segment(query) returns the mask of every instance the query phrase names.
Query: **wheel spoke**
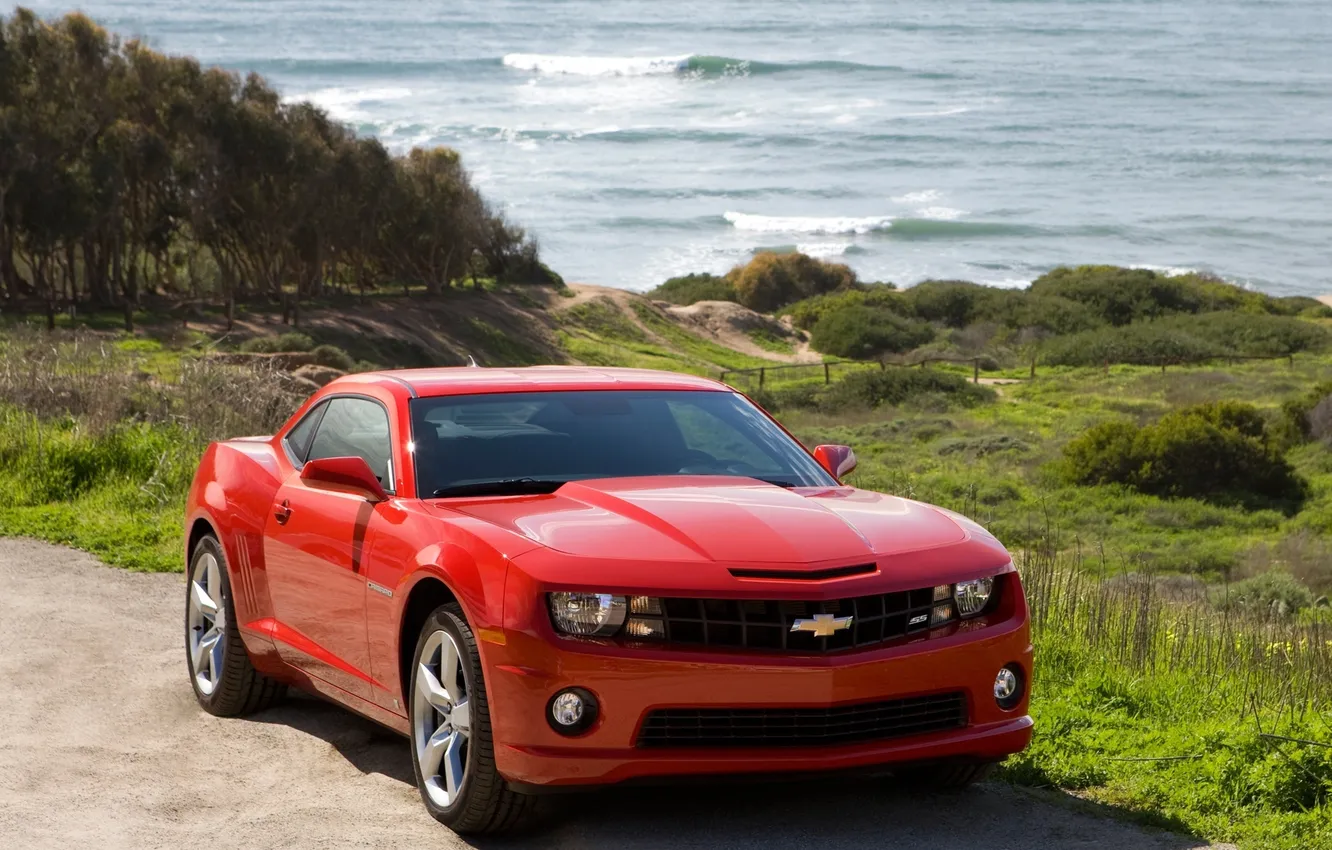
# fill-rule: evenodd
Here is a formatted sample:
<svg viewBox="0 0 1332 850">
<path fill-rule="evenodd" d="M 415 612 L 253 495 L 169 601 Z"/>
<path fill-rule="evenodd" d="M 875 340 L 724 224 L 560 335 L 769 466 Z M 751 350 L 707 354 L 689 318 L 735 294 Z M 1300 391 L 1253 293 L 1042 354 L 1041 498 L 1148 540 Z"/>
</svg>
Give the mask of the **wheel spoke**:
<svg viewBox="0 0 1332 850">
<path fill-rule="evenodd" d="M 418 690 L 422 695 L 432 706 L 441 711 L 448 711 L 452 704 L 449 696 L 427 664 L 421 663 L 418 668 L 417 683 Z"/>
<path fill-rule="evenodd" d="M 458 685 L 459 663 L 459 658 L 457 650 L 452 640 L 445 640 L 441 646 L 440 677 L 439 681 L 446 693 L 450 702 L 455 703 L 459 702 L 463 696 Z"/>
<path fill-rule="evenodd" d="M 443 763 L 445 783 L 450 800 L 456 799 L 464 776 L 464 766 L 462 758 L 462 752 L 463 736 L 455 732 L 449 737 L 444 754 Z"/>
<path fill-rule="evenodd" d="M 470 731 L 470 700 L 465 697 L 452 707 L 450 714 L 450 723 L 456 731 L 465 735 L 469 735 Z"/>
<path fill-rule="evenodd" d="M 209 661 L 209 680 L 215 680 L 217 676 L 217 671 L 220 666 L 220 650 L 214 655 L 214 651 L 219 649 L 220 643 L 220 635 L 216 629 L 210 629 L 202 635 L 194 648 L 193 658 L 196 673 L 203 673 L 203 662 L 206 656 Z"/>
<path fill-rule="evenodd" d="M 217 618 L 218 607 L 207 591 L 197 580 L 192 583 L 192 593 L 194 605 L 202 614 L 211 619 Z"/>
<path fill-rule="evenodd" d="M 444 757 L 446 750 L 454 736 L 451 729 L 446 725 L 438 728 L 432 736 L 425 742 L 419 757 L 421 772 L 424 777 L 429 778 L 439 775 L 441 763 Z"/>
<path fill-rule="evenodd" d="M 207 579 L 207 590 L 214 612 L 220 611 L 222 607 L 222 584 L 220 567 L 216 558 L 208 556 L 205 566 L 205 572 Z"/>
<path fill-rule="evenodd" d="M 222 675 L 223 661 L 223 651 L 224 647 L 222 642 L 220 633 L 213 631 L 213 641 L 209 653 L 209 680 L 215 683 L 219 681 Z"/>
</svg>

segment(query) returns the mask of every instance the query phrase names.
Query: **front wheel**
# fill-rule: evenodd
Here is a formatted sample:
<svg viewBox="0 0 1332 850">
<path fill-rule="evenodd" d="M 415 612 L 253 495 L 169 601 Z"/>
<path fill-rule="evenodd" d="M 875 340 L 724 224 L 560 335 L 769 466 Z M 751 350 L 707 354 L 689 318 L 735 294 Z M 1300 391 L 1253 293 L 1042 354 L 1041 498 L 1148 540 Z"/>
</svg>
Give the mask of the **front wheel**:
<svg viewBox="0 0 1332 850">
<path fill-rule="evenodd" d="M 496 833 L 511 830 L 526 822 L 534 811 L 536 798 L 510 790 L 495 765 L 487 697 L 475 638 L 458 604 L 445 604 L 434 611 L 422 628 L 413 658 L 410 699 L 414 771 L 423 802 L 433 817 L 460 834 Z"/>
<path fill-rule="evenodd" d="M 240 716 L 267 708 L 286 693 L 283 685 L 257 672 L 252 665 L 237 626 L 224 551 L 217 539 L 209 535 L 202 538 L 192 553 L 186 587 L 185 641 L 189 674 L 199 704 L 205 711 L 218 716 Z"/>
</svg>

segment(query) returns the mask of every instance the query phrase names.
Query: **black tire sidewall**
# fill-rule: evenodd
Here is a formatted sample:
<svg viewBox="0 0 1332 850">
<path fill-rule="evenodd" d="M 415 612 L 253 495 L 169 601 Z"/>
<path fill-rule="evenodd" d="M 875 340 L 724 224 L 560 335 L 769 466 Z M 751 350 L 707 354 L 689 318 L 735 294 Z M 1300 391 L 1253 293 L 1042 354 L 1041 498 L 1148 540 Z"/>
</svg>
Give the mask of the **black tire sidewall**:
<svg viewBox="0 0 1332 850">
<path fill-rule="evenodd" d="M 480 700 L 475 699 L 478 681 L 483 681 L 481 668 L 474 636 L 457 606 L 452 604 L 438 607 L 426 621 L 418 638 L 413 656 L 408 693 L 409 720 L 412 732 L 411 743 L 411 755 L 416 783 L 424 804 L 431 815 L 447 825 L 452 825 L 466 814 L 470 804 L 483 743 L 476 731 L 480 723 L 488 723 L 488 719 L 477 715 L 483 710 Z M 463 783 L 455 801 L 447 807 L 440 807 L 431 800 L 425 786 L 416 749 L 416 719 L 415 715 L 417 676 L 423 650 L 428 637 L 441 630 L 451 635 L 458 645 L 472 715 Z"/>
<path fill-rule="evenodd" d="M 226 672 L 234 663 L 229 638 L 236 628 L 236 622 L 233 610 L 228 564 L 222 547 L 215 537 L 208 535 L 200 539 L 192 554 L 187 575 L 184 625 L 186 662 L 191 685 L 201 706 L 212 713 L 222 697 L 227 679 Z M 218 561 L 221 578 L 222 609 L 220 613 L 224 620 L 224 644 L 223 673 L 218 678 L 218 682 L 211 694 L 205 694 L 199 689 L 193 660 L 190 651 L 190 635 L 189 616 L 193 580 L 196 567 L 205 554 L 212 554 Z"/>
</svg>

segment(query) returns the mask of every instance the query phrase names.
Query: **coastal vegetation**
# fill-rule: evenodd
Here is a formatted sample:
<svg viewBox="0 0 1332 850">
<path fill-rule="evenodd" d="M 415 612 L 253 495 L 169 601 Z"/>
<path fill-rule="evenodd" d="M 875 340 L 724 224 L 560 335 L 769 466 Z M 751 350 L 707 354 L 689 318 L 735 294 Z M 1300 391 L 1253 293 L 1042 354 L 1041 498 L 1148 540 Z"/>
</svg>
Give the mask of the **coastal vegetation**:
<svg viewBox="0 0 1332 850">
<path fill-rule="evenodd" d="M 307 102 L 287 102 L 258 75 L 241 76 L 185 58 L 162 55 L 136 40 L 121 41 L 78 13 L 47 22 L 21 7 L 0 22 L 0 302 L 7 311 L 41 309 L 54 328 L 57 313 L 117 306 L 128 329 L 145 298 L 206 299 L 227 305 L 257 298 L 291 303 L 335 291 L 361 293 L 390 285 L 435 294 L 465 280 L 558 282 L 539 260 L 536 244 L 479 196 L 455 151 L 439 147 L 393 156 L 376 139 L 360 137 Z"/>
<path fill-rule="evenodd" d="M 0 24 L 0 535 L 28 535 L 87 549 L 111 564 L 147 572 L 180 570 L 184 493 L 208 440 L 273 432 L 316 386 L 341 372 L 403 366 L 572 362 L 728 375 L 806 444 L 849 443 L 860 457 L 851 484 L 939 504 L 980 520 L 1011 548 L 1029 592 L 1038 665 L 1033 688 L 1034 746 L 1004 765 L 1002 777 L 1021 786 L 1062 789 L 1162 826 L 1254 848 L 1332 847 L 1332 608 L 1332 311 L 1310 298 L 1275 298 L 1202 275 L 1097 266 L 1055 269 L 1023 289 L 997 289 L 963 281 L 927 281 L 908 288 L 859 281 L 849 268 L 793 253 L 763 252 L 726 274 L 674 277 L 644 297 L 563 283 L 540 264 L 535 243 L 485 204 L 452 150 L 390 154 L 306 104 L 285 102 L 258 77 L 237 77 L 113 38 L 78 14 L 47 23 L 20 9 Z M 716 301 L 752 322 L 726 338 L 684 307 Z"/>
</svg>

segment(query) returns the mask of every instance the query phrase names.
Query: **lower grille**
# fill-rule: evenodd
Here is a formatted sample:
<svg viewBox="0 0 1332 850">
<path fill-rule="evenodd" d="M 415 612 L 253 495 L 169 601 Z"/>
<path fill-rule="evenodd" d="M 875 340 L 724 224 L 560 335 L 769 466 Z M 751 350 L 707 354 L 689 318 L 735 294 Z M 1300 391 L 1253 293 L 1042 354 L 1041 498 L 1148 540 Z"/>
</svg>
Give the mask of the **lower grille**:
<svg viewBox="0 0 1332 850">
<path fill-rule="evenodd" d="M 943 694 L 827 708 L 728 709 L 724 708 L 689 709 L 685 708 L 660 709 L 650 712 L 639 735 L 638 747 L 735 747 L 814 746 L 881 740 L 965 727 L 968 720 L 966 701 L 963 692 Z"/>
</svg>

